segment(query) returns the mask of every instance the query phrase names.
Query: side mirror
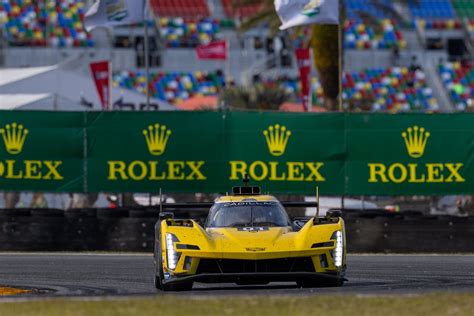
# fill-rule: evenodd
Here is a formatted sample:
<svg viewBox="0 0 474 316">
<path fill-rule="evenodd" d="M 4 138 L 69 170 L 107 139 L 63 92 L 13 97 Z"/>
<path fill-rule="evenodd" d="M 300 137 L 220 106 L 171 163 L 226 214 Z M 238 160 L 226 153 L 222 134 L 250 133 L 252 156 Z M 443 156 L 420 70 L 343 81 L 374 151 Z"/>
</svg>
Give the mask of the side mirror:
<svg viewBox="0 0 474 316">
<path fill-rule="evenodd" d="M 339 210 L 328 210 L 326 214 L 326 217 L 331 218 L 337 218 L 342 217 L 342 212 Z"/>
<path fill-rule="evenodd" d="M 174 213 L 170 212 L 161 212 L 160 215 L 160 221 L 170 219 L 174 219 Z"/>
</svg>

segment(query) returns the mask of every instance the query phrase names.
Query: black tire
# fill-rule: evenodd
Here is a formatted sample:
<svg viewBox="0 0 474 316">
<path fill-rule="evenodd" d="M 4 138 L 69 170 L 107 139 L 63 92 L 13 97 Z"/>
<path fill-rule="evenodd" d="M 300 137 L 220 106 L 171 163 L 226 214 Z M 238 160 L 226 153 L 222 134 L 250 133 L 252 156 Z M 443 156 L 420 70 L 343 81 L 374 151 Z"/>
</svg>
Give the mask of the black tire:
<svg viewBox="0 0 474 316">
<path fill-rule="evenodd" d="M 166 291 L 190 291 L 193 286 L 193 282 L 189 282 L 177 284 L 163 284 L 164 277 L 163 273 L 161 244 L 161 240 L 157 240 L 159 241 L 155 241 L 155 252 L 156 268 L 154 280 L 155 288 L 159 290 Z"/>
<path fill-rule="evenodd" d="M 155 271 L 154 282 L 155 288 L 159 290 L 163 290 L 163 287 L 162 282 L 164 278 L 163 273 L 162 261 L 161 246 L 161 240 L 159 239 L 157 240 L 155 236 L 155 248 L 154 246 L 155 252 L 155 256 L 154 254 L 155 262 Z"/>
</svg>

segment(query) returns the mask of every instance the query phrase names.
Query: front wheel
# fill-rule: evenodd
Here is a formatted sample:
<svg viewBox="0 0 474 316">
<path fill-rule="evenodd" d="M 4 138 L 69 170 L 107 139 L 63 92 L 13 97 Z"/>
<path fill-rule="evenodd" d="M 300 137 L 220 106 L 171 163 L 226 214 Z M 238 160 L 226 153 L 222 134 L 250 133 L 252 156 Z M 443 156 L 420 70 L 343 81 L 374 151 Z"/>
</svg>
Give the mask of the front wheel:
<svg viewBox="0 0 474 316">
<path fill-rule="evenodd" d="M 154 284 L 156 289 L 164 291 L 190 291 L 193 286 L 193 282 L 189 282 L 176 284 L 167 284 L 163 283 L 164 277 L 163 263 L 161 247 L 161 240 L 158 240 L 155 246 L 156 269 L 155 270 Z"/>
</svg>

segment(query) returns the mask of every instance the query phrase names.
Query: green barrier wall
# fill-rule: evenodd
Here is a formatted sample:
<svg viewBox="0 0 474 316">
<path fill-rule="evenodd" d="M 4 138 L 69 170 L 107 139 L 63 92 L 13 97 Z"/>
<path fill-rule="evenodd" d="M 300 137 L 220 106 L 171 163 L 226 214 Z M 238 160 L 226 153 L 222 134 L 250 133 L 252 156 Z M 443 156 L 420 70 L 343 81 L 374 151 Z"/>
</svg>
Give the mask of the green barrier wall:
<svg viewBox="0 0 474 316">
<path fill-rule="evenodd" d="M 104 113 L 14 112 L 0 112 L 0 190 L 75 192 L 156 192 L 161 188 L 168 192 L 223 192 L 240 183 L 245 172 L 266 191 L 275 193 L 313 194 L 316 184 L 324 194 L 373 195 L 415 195 L 474 194 L 474 114 L 452 114 L 440 115 L 418 114 L 393 115 L 383 114 L 305 114 L 242 112 L 169 112 L 147 113 L 113 112 Z"/>
</svg>

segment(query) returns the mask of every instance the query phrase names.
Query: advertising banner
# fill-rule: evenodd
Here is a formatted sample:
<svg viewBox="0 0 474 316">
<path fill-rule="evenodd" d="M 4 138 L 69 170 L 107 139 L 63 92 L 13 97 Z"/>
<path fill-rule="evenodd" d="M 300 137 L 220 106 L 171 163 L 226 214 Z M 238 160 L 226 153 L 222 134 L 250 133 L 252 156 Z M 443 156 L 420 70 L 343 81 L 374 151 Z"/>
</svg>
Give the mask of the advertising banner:
<svg viewBox="0 0 474 316">
<path fill-rule="evenodd" d="M 36 191 L 59 192 L 80 192 L 84 190 L 85 173 L 84 168 L 84 132 L 85 114 L 75 113 L 46 112 L 8 111 L 2 111 L 0 115 L 0 190 L 7 191 Z"/>
<path fill-rule="evenodd" d="M 305 112 L 311 112 L 312 108 L 311 92 L 310 81 L 311 63 L 310 48 L 297 48 L 296 51 L 297 62 L 300 75 L 303 106 Z"/>
<path fill-rule="evenodd" d="M 80 113 L 5 111 L 0 114 L 0 191 L 100 192 L 158 192 L 160 188 L 166 192 L 228 193 L 248 173 L 253 184 L 261 186 L 264 192 L 313 195 L 317 185 L 323 195 L 427 195 L 474 194 L 474 114 L 322 114 L 255 112 L 94 112 Z"/>
<path fill-rule="evenodd" d="M 110 110 L 111 96 L 111 76 L 110 61 L 101 61 L 99 62 L 95 62 L 90 64 L 90 68 L 99 97 L 103 110 Z"/>
<path fill-rule="evenodd" d="M 225 41 L 217 41 L 204 45 L 200 45 L 196 48 L 196 52 L 198 59 L 201 59 L 206 60 L 204 59 L 213 60 L 226 60 L 228 57 L 228 49 L 227 42 Z"/>
<path fill-rule="evenodd" d="M 440 195 L 470 193 L 474 192 L 474 114 L 429 115 L 423 114 L 391 115 L 376 114 L 374 115 L 349 115 L 346 126 L 347 138 L 347 145 L 346 174 L 348 179 L 346 191 L 351 194 L 363 194 L 368 191 L 375 195 Z"/>
<path fill-rule="evenodd" d="M 85 15 L 84 24 L 87 32 L 89 32 L 98 26 L 109 27 L 139 23 L 143 22 L 145 16 L 146 0 L 96 0 L 93 4 L 87 11 Z"/>
</svg>

